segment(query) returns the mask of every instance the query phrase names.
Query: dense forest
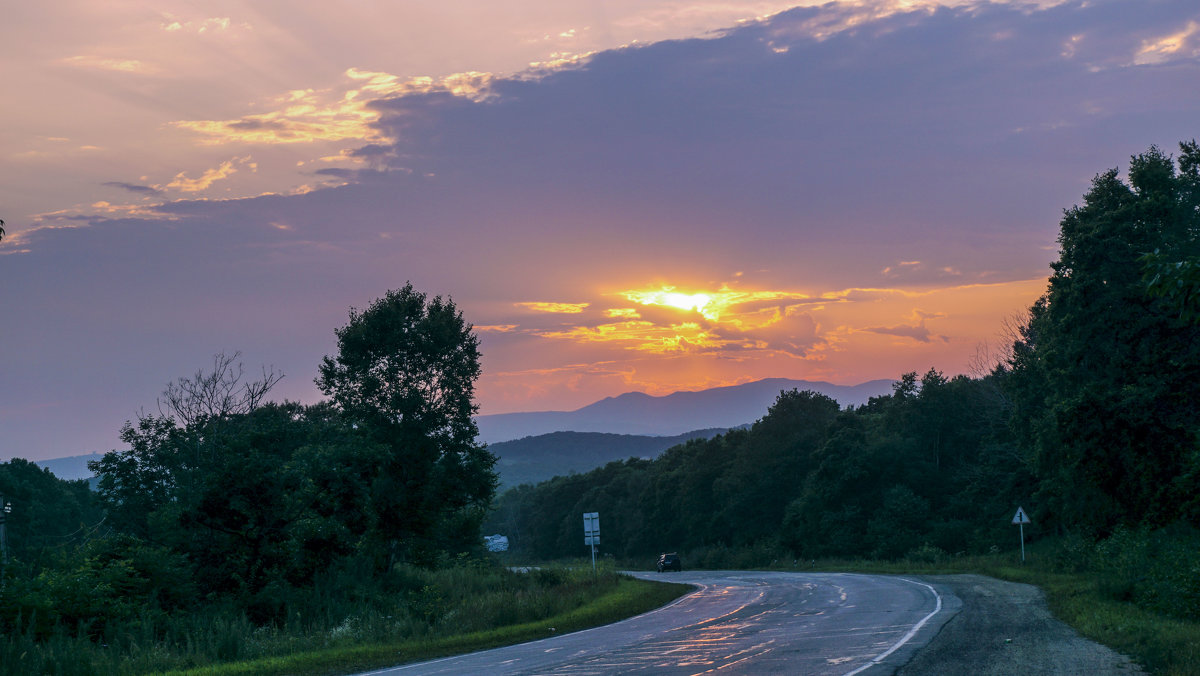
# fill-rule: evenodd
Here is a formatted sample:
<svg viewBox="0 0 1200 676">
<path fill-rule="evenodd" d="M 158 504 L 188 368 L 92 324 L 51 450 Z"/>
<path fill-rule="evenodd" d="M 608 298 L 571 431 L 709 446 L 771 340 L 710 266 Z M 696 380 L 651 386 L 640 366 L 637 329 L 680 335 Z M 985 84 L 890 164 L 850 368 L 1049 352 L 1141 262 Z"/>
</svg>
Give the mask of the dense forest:
<svg viewBox="0 0 1200 676">
<path fill-rule="evenodd" d="M 760 550 L 759 565 L 775 558 L 937 556 L 1011 549 L 1017 542 L 1010 520 L 1020 505 L 1034 517 L 1029 535 L 1054 533 L 1101 539 L 1123 528 L 1200 525 L 1200 349 L 1197 270 L 1200 251 L 1200 147 L 1184 142 L 1178 161 L 1155 148 L 1132 158 L 1126 183 L 1114 169 L 1096 176 L 1083 204 L 1067 210 L 1061 223 L 1060 252 L 1044 295 L 1011 328 L 1008 346 L 975 377 L 946 377 L 936 370 L 902 375 L 892 394 L 847 411 L 819 393 L 787 391 L 752 428 L 674 447 L 655 460 L 616 461 L 592 472 L 519 487 L 502 494 L 486 527 L 509 536 L 516 549 L 537 558 L 578 556 L 582 549 L 579 514 L 601 512 L 604 553 L 643 561 L 666 549 L 693 552 L 693 565 L 730 564 L 721 552 Z"/>
<path fill-rule="evenodd" d="M 509 535 L 514 547 L 539 559 L 579 555 L 582 544 L 576 514 L 584 506 L 603 515 L 603 551 L 622 558 L 646 558 L 662 549 L 696 551 L 714 548 L 744 549 L 758 546 L 793 557 L 845 556 L 898 557 L 926 544 L 951 552 L 985 550 L 1014 542 L 1006 520 L 1022 501 L 1027 502 L 1036 482 L 1017 452 L 1012 432 L 1003 424 L 1004 410 L 1012 406 L 1000 390 L 997 375 L 975 380 L 960 376 L 949 380 L 933 369 L 921 377 L 905 373 L 892 396 L 873 398 L 868 405 L 841 412 L 836 401 L 812 392 L 784 391 L 765 416 L 747 430 L 733 431 L 710 440 L 695 440 L 668 450 L 657 459 L 614 462 L 586 474 L 558 477 L 536 486 L 524 485 L 504 493 L 487 525 Z"/>
</svg>

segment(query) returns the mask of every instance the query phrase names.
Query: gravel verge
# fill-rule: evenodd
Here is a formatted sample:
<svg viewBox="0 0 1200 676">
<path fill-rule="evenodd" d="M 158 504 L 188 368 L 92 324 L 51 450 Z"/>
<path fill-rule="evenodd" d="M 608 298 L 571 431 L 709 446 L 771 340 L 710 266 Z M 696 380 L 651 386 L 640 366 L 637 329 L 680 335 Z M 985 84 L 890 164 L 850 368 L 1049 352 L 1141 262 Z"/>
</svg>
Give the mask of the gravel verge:
<svg viewBox="0 0 1200 676">
<path fill-rule="evenodd" d="M 1004 581 L 980 575 L 921 576 L 927 582 L 962 599 L 961 609 L 941 627 L 941 631 L 896 673 L 902 676 L 1008 676 L 1074 675 L 1101 676 L 1143 674 L 1141 668 L 1129 658 L 1093 641 L 1083 638 L 1067 625 L 1051 616 L 1041 589 L 1031 585 Z"/>
</svg>

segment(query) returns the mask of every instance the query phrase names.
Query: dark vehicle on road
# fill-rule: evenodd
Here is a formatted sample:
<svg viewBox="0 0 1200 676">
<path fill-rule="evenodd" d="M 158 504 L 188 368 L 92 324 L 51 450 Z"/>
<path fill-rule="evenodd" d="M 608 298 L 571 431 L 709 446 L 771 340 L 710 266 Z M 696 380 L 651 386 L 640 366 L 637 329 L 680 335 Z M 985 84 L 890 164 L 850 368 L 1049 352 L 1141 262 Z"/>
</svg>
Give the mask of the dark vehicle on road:
<svg viewBox="0 0 1200 676">
<path fill-rule="evenodd" d="M 660 573 L 668 570 L 672 570 L 676 572 L 681 572 L 682 566 L 679 556 L 675 553 L 664 553 L 660 555 L 657 564 L 657 569 Z"/>
</svg>

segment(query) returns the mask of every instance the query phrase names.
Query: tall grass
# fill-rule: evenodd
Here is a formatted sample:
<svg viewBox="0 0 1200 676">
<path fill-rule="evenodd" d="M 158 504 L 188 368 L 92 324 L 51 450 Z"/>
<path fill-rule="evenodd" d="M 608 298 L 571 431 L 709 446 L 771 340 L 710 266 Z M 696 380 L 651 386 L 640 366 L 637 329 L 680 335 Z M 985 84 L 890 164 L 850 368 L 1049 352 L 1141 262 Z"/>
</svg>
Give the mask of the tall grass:
<svg viewBox="0 0 1200 676">
<path fill-rule="evenodd" d="M 609 564 L 594 575 L 590 568 L 543 568 L 521 573 L 497 566 L 473 564 L 433 571 L 400 565 L 383 579 L 363 578 L 347 585 L 355 570 L 342 571 L 307 591 L 279 590 L 282 621 L 259 627 L 230 606 L 215 605 L 193 613 L 170 616 L 149 614 L 131 621 L 108 623 L 102 636 L 72 635 L 59 629 L 45 637 L 27 628 L 37 625 L 33 618 L 24 618 L 21 626 L 0 638 L 0 674 L 115 674 L 159 673 L 197 668 L 217 668 L 216 673 L 226 673 L 218 665 L 307 654 L 307 662 L 320 662 L 322 651 L 342 655 L 334 661 L 342 666 L 362 664 L 363 656 L 353 657 L 354 649 L 365 646 L 392 646 L 383 650 L 382 664 L 402 661 L 395 646 L 406 645 L 413 658 L 437 651 L 435 643 L 449 638 L 561 618 L 569 625 L 571 614 L 612 599 L 617 589 L 633 581 L 618 576 Z M 609 617 L 611 609 L 592 610 L 586 621 L 610 621 L 629 611 L 630 593 L 625 589 L 617 616 Z M 305 659 L 287 666 L 288 673 L 304 673 Z M 483 639 L 484 643 L 509 640 L 500 636 Z M 262 666 L 243 673 L 258 673 L 268 669 Z M 536 634 L 511 640 L 544 636 Z"/>
</svg>

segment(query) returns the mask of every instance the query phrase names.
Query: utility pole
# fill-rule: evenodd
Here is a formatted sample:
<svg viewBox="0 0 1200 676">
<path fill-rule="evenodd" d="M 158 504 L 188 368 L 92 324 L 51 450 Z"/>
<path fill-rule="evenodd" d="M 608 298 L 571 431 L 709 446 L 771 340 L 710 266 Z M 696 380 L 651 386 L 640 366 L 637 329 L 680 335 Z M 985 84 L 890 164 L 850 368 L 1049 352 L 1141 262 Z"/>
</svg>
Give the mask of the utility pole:
<svg viewBox="0 0 1200 676">
<path fill-rule="evenodd" d="M 4 497 L 0 494 L 0 505 L 2 505 L 2 509 L 0 509 L 0 590 L 5 589 L 6 581 L 6 567 L 8 563 L 8 553 L 6 527 L 6 519 L 8 514 L 13 510 L 10 502 L 5 501 Z"/>
</svg>

